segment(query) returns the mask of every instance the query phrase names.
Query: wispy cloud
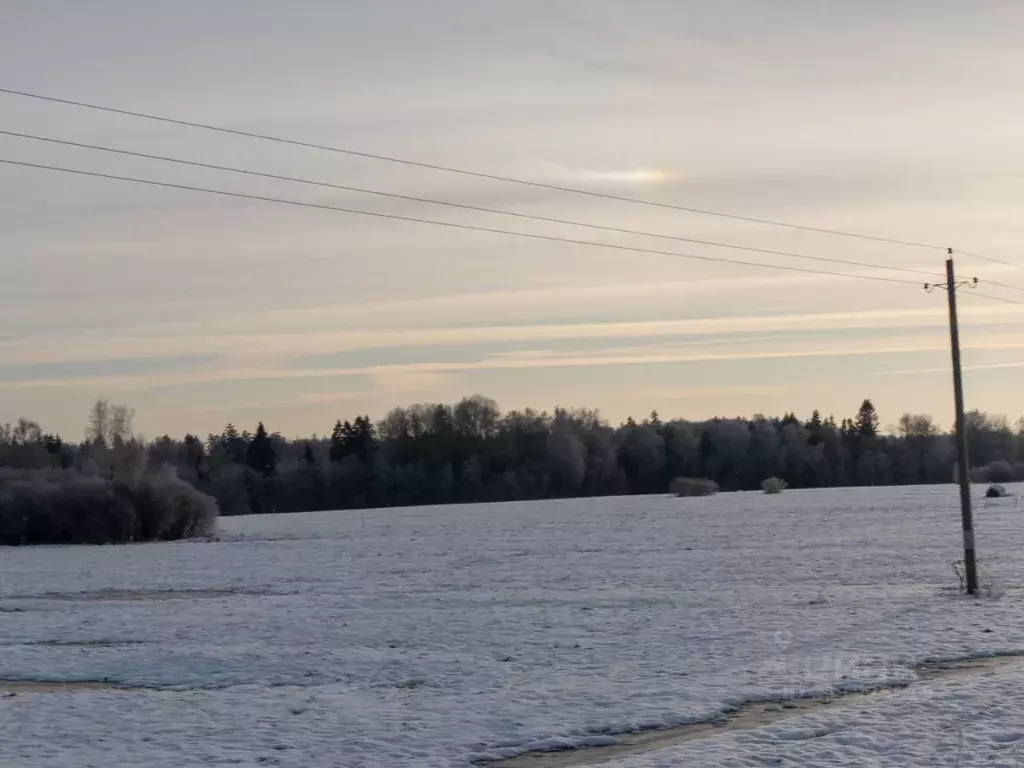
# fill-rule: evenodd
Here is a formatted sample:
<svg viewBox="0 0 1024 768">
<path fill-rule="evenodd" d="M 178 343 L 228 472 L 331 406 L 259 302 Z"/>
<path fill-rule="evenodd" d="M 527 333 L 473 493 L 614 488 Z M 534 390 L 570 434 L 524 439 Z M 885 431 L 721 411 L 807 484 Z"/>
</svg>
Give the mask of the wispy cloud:
<svg viewBox="0 0 1024 768">
<path fill-rule="evenodd" d="M 457 344 L 602 338 L 681 337 L 710 334 L 738 334 L 788 332 L 804 330 L 941 327 L 943 313 L 940 308 L 926 309 L 735 316 L 640 322 L 601 322 L 525 325 L 449 327 L 405 327 L 382 329 L 359 329 L 335 332 L 312 330 L 289 332 L 216 333 L 145 336 L 94 335 L 71 338 L 63 336 L 2 343 L 0 347 L 6 359 L 22 365 L 153 355 L 217 354 L 252 359 L 282 355 L 321 354 L 362 349 L 413 346 L 427 347 Z M 978 314 L 978 321 L 996 320 L 996 315 Z"/>
<path fill-rule="evenodd" d="M 881 371 L 871 373 L 872 376 L 896 376 L 900 377 L 918 375 L 945 374 L 953 375 L 951 366 L 940 367 L 905 368 Z M 983 364 L 971 364 L 962 366 L 963 371 L 979 371 L 1024 368 L 1024 361 L 1008 361 L 999 363 Z M 990 350 L 993 347 L 981 347 Z"/>
<path fill-rule="evenodd" d="M 622 365 L 872 354 L 945 349 L 943 310 L 935 308 L 860 312 L 806 313 L 643 322 L 604 322 L 452 328 L 416 328 L 268 334 L 211 334 L 207 336 L 94 338 L 87 344 L 72 345 L 62 337 L 50 344 L 6 342 L 5 359 L 18 361 L 0 368 L 0 388 L 80 386 L 126 388 L 219 381 L 353 375 L 369 376 L 485 369 Z M 990 328 L 983 339 L 971 340 L 968 349 L 1014 349 L 1022 346 L 1017 333 Z M 1006 320 L 1000 315 L 982 312 L 973 318 L 976 323 L 998 326 Z M 823 334 L 833 334 L 831 345 L 822 345 Z M 98 350 L 104 354 L 104 362 L 92 361 Z M 696 347 L 716 348 L 706 353 L 694 352 Z"/>
<path fill-rule="evenodd" d="M 686 347 L 645 348 L 638 351 L 627 348 L 591 351 L 585 354 L 567 354 L 550 350 L 517 351 L 487 355 L 479 360 L 450 362 L 434 361 L 372 366 L 307 368 L 266 367 L 170 372 L 157 375 L 136 375 L 0 381 L 0 391 L 37 389 L 91 388 L 95 391 L 134 391 L 213 382 L 305 379 L 328 377 L 374 377 L 379 381 L 411 376 L 432 376 L 470 371 L 653 365 L 685 363 L 695 364 L 746 361 L 902 355 L 945 351 L 947 347 L 941 338 L 929 341 L 908 337 L 883 339 L 873 343 L 839 343 L 824 347 L 807 343 L 776 347 L 765 346 L 737 351 L 696 352 Z M 1006 336 L 965 345 L 965 349 L 992 350 L 1024 349 L 1024 341 L 1020 337 Z"/>
<path fill-rule="evenodd" d="M 595 170 L 585 171 L 579 174 L 582 179 L 592 181 L 615 184 L 634 185 L 640 185 L 657 183 L 669 180 L 673 176 L 665 171 L 653 169 L 637 168 L 639 169 L 611 170 Z"/>
</svg>

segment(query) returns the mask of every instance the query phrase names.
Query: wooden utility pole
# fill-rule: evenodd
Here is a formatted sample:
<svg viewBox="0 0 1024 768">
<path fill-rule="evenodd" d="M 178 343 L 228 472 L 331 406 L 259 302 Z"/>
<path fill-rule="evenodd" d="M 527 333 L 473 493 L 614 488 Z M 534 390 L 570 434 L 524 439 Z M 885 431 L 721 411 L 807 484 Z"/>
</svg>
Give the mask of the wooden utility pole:
<svg viewBox="0 0 1024 768">
<path fill-rule="evenodd" d="M 954 390 L 957 460 L 957 477 L 959 486 L 961 506 L 966 590 L 969 595 L 977 594 L 978 585 L 968 456 L 962 375 L 956 291 L 959 287 L 978 283 L 976 279 L 958 284 L 955 275 L 953 251 L 950 247 L 946 264 L 947 282 L 943 285 L 925 285 L 926 291 L 935 288 L 946 288 L 948 300 Z"/>
</svg>

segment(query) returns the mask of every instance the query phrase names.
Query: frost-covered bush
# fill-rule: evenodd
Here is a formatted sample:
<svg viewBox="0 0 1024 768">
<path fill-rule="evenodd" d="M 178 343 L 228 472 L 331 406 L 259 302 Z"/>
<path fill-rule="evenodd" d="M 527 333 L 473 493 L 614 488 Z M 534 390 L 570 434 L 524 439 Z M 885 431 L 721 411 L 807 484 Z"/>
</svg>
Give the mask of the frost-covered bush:
<svg viewBox="0 0 1024 768">
<path fill-rule="evenodd" d="M 158 472 L 144 475 L 131 486 L 125 486 L 124 492 L 135 510 L 135 540 L 171 540 L 207 536 L 213 532 L 218 514 L 218 507 L 215 500 L 179 478 L 173 468 L 167 467 Z"/>
<path fill-rule="evenodd" d="M 173 469 L 144 475 L 130 482 L 116 482 L 103 477 L 84 475 L 70 470 L 62 472 L 25 473 L 0 479 L 0 545 L 89 543 L 98 544 L 177 539 L 209 535 L 213 532 L 218 512 L 216 501 L 177 477 Z"/>
<path fill-rule="evenodd" d="M 1002 460 L 996 460 L 989 463 L 986 467 L 986 478 L 988 482 L 995 483 L 1009 483 L 1014 481 L 1014 473 L 1012 465 L 1008 461 Z"/>
<path fill-rule="evenodd" d="M 975 483 L 1007 483 L 1015 481 L 1015 474 L 1013 465 L 1004 460 L 995 460 L 987 464 L 971 468 L 970 473 L 971 481 Z M 956 481 L 956 473 L 954 470 L 954 481 Z"/>
<path fill-rule="evenodd" d="M 783 479 L 772 477 L 764 480 L 761 485 L 763 492 L 770 495 L 780 494 L 789 487 Z"/>
<path fill-rule="evenodd" d="M 681 497 L 691 497 L 710 496 L 716 494 L 720 488 L 714 480 L 699 478 L 689 478 L 681 477 L 674 479 L 670 485 L 670 492 L 675 495 Z"/>
</svg>

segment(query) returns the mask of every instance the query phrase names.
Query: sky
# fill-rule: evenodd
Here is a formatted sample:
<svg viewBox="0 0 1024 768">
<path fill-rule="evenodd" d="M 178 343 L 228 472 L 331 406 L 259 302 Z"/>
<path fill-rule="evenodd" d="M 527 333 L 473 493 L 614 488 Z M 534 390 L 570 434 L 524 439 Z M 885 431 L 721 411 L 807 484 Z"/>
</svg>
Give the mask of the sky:
<svg viewBox="0 0 1024 768">
<path fill-rule="evenodd" d="M 509 217 L 118 156 L 0 135 L 0 158 L 386 213 L 687 254 L 903 279 L 900 283 L 783 271 L 456 229 L 0 165 L 0 422 L 26 415 L 71 438 L 81 434 L 90 403 L 101 397 L 132 406 L 145 435 L 217 432 L 227 421 L 299 435 L 328 432 L 335 419 L 482 392 L 505 408 L 590 406 L 614 422 L 658 410 L 665 419 L 820 411 L 842 418 L 870 397 L 887 425 L 907 411 L 932 413 L 942 425 L 953 421 L 945 297 L 921 289 L 928 276 L 821 263 Z M 447 0 L 428 4 L 419 0 L 232 0 L 141 3 L 136 0 L 0 0 L 0 87 L 435 164 L 683 206 L 933 244 L 1024 264 L 1024 141 L 1024 44 L 1024 6 L 1018 2 L 757 0 Z M 0 129 L 538 216 L 932 272 L 942 282 L 943 252 L 839 237 L 482 179 L 142 120 L 0 94 Z M 983 299 L 963 290 L 962 310 L 967 406 L 1015 417 L 1024 411 L 1024 305 Z M 978 292 L 1023 301 L 1024 294 L 987 281 L 1024 287 L 1022 268 L 959 256 L 959 274 L 980 279 Z"/>
</svg>

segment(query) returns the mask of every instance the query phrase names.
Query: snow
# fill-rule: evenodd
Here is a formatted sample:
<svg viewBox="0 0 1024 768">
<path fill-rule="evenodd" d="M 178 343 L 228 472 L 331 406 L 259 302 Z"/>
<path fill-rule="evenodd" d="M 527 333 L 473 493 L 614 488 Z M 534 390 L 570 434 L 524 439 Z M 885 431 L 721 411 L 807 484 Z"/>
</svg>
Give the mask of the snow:
<svg viewBox="0 0 1024 768">
<path fill-rule="evenodd" d="M 958 496 L 954 487 L 734 493 L 699 499 L 648 497 L 230 518 L 223 520 L 220 541 L 109 547 L 51 547 L 0 550 L 0 680 L 109 681 L 143 689 L 20 694 L 0 699 L 4 764 L 23 768 L 226 765 L 466 768 L 472 758 L 508 756 L 533 748 L 609 743 L 616 732 L 703 720 L 746 701 L 911 683 L 915 663 L 1024 651 L 1023 512 L 1012 498 L 977 502 L 978 556 L 998 596 L 978 601 L 958 596 L 951 564 L 960 557 Z M 739 765 L 953 765 L 959 748 L 962 765 L 1015 765 L 1017 744 L 1024 736 L 1024 672 L 1010 666 L 966 680 L 918 684 L 899 694 L 605 764 L 618 768 Z"/>
<path fill-rule="evenodd" d="M 678 768 L 682 766 L 708 766 L 736 768 L 774 766 L 811 766 L 825 768 L 844 766 L 1001 766 L 1013 768 L 1024 764 L 1024 715 L 1020 710 L 1022 677 L 1019 670 L 1013 673 L 990 673 L 969 683 L 947 682 L 908 690 L 868 705 L 861 704 L 803 717 L 750 732 L 718 737 L 645 755 L 605 763 L 614 768 Z"/>
</svg>

